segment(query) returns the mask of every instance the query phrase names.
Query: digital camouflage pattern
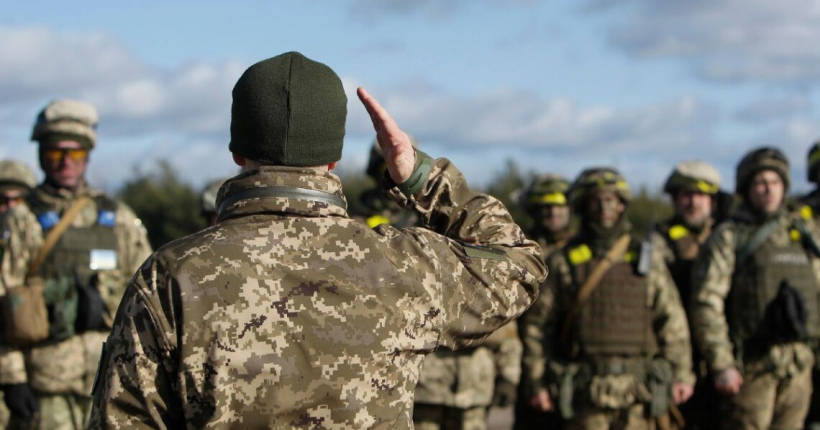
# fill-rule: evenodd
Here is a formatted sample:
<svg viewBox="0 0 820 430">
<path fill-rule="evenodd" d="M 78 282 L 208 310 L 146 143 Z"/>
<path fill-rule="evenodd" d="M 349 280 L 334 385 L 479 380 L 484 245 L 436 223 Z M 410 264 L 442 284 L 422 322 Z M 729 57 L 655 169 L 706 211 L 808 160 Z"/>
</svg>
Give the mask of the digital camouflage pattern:
<svg viewBox="0 0 820 430">
<path fill-rule="evenodd" d="M 522 347 L 517 335 L 516 322 L 511 322 L 492 334 L 479 346 L 455 351 L 445 348 L 440 349 L 424 358 L 421 374 L 415 390 L 415 407 L 414 416 L 415 428 L 432 428 L 437 425 L 445 429 L 464 429 L 468 428 L 487 429 L 487 409 L 493 405 L 495 389 L 500 384 L 504 384 L 508 387 L 516 387 L 520 379 L 520 363 Z M 459 416 L 469 420 L 459 422 Z M 451 411 L 447 409 L 458 409 L 462 411 Z M 476 408 L 475 412 L 466 412 Z"/>
<path fill-rule="evenodd" d="M 574 300 L 580 286 L 573 281 L 572 268 L 563 250 L 554 252 L 547 260 L 552 275 L 541 289 L 541 293 L 536 302 L 520 321 L 524 338 L 524 348 L 522 381 L 524 393 L 531 399 L 540 390 L 548 391 L 557 407 L 561 375 L 566 369 L 583 366 L 585 362 L 573 361 L 572 353 L 560 346 L 559 336 L 566 317 L 566 311 Z M 654 333 L 659 348 L 658 355 L 671 363 L 674 381 L 694 384 L 694 376 L 691 370 L 691 352 L 686 317 L 677 292 L 661 254 L 653 252 L 650 270 L 646 280 L 647 294 L 647 308 L 651 316 Z M 593 375 L 588 384 L 581 388 L 582 393 L 573 402 L 576 416 L 566 424 L 573 428 L 597 428 L 583 426 L 579 423 L 587 420 L 604 422 L 612 415 L 625 414 L 638 403 L 650 401 L 648 389 L 637 375 L 626 373 L 615 375 Z M 592 256 L 604 254 L 615 243 L 613 239 L 592 246 Z M 653 249 L 663 240 L 656 234 L 652 237 Z"/>
<path fill-rule="evenodd" d="M 75 395 L 88 400 L 105 333 L 101 332 L 88 332 L 81 335 L 76 335 L 58 343 L 47 343 L 23 350 L 3 345 L 0 357 L 0 384 L 28 383 L 38 396 L 61 395 Z M 43 245 L 44 230 L 27 204 L 17 206 L 9 211 L 3 221 L 3 230 L 7 238 L 4 243 L 0 288 L 4 291 L 9 288 L 24 288 L 24 280 L 29 267 Z M 113 319 L 115 308 L 130 276 L 151 252 L 145 230 L 140 221 L 126 205 L 119 203 L 115 217 L 114 231 L 117 241 L 118 269 L 100 273 L 101 280 L 106 285 L 114 288 L 112 295 L 108 288 L 103 294 L 109 313 L 106 317 L 109 324 Z M 61 214 L 80 196 L 99 196 L 102 192 L 84 187 L 73 193 L 46 185 L 39 185 L 29 198 L 49 202 Z M 81 228 L 96 225 L 98 218 L 98 209 L 93 199 L 73 221 L 72 227 Z M 57 428 L 42 423 L 41 428 Z M 51 414 L 43 413 L 44 420 Z"/>
<path fill-rule="evenodd" d="M 446 159 L 439 159 L 420 192 L 406 199 L 394 186 L 390 195 L 417 213 L 433 231 L 417 228 L 401 230 L 385 225 L 372 230 L 348 217 L 345 209 L 322 202 L 292 198 L 241 199 L 221 211 L 218 225 L 163 247 L 143 265 L 128 287 L 106 347 L 95 392 L 90 428 L 302 428 L 306 429 L 411 428 L 413 394 L 423 355 L 442 347 L 457 349 L 473 346 L 528 308 L 546 274 L 537 245 L 525 237 L 498 199 L 470 191 L 461 173 Z M 220 191 L 219 203 L 245 189 L 275 186 L 297 187 L 344 197 L 338 177 L 311 169 L 264 167 L 229 180 Z"/>
<path fill-rule="evenodd" d="M 726 302 L 731 292 L 736 263 L 738 219 L 752 219 L 756 216 L 747 207 L 740 207 L 733 219 L 721 224 L 706 243 L 695 264 L 693 276 L 692 330 L 696 341 L 711 371 L 715 373 L 736 366 L 744 375 L 744 382 L 739 395 L 727 399 L 728 416 L 725 428 L 749 429 L 754 428 L 802 428 L 802 421 L 806 414 L 811 393 L 811 380 L 808 376 L 814 361 L 812 349 L 805 342 L 793 342 L 774 345 L 752 357 L 736 357 L 733 336 L 727 321 Z M 792 225 L 799 213 L 784 210 L 776 215 L 779 226 L 765 242 L 780 246 L 790 243 L 793 239 Z M 815 278 L 820 274 L 820 260 L 810 256 Z M 762 219 L 757 225 L 764 224 Z M 756 413 L 746 413 L 752 410 Z"/>
</svg>

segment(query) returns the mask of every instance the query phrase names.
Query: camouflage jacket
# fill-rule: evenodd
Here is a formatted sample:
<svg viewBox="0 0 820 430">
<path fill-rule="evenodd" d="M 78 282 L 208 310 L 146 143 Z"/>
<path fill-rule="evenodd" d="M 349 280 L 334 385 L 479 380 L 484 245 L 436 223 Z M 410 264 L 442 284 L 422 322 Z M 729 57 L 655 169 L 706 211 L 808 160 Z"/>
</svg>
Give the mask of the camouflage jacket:
<svg viewBox="0 0 820 430">
<path fill-rule="evenodd" d="M 88 395 L 106 332 L 89 332 L 81 335 L 76 335 L 58 343 L 41 345 L 21 351 L 4 345 L 0 357 L 0 383 L 5 384 L 28 382 L 37 391 L 45 393 L 72 393 Z M 43 228 L 29 206 L 25 204 L 16 206 L 3 217 L 2 227 L 5 236 L 0 287 L 4 291 L 8 288 L 22 288 L 30 265 L 41 249 L 44 239 Z M 122 203 L 117 202 L 113 229 L 117 243 L 117 269 L 100 274 L 108 286 L 113 286 L 112 290 L 106 289 L 108 309 L 107 322 L 111 323 L 118 302 L 131 275 L 151 252 L 145 229 L 132 210 Z M 33 197 L 53 207 L 61 215 L 79 196 L 100 197 L 102 192 L 85 187 L 74 193 L 41 184 L 33 192 Z M 98 206 L 93 199 L 73 221 L 70 226 L 80 228 L 92 226 L 98 221 Z"/>
<path fill-rule="evenodd" d="M 737 255 L 736 230 L 738 217 L 753 218 L 754 216 L 746 207 L 740 207 L 735 214 L 735 218 L 721 224 L 708 239 L 695 263 L 692 282 L 693 287 L 692 310 L 692 329 L 695 342 L 706 360 L 709 369 L 713 372 L 739 366 L 735 354 L 735 346 L 732 341 L 726 314 L 726 302 L 731 290 Z M 752 371 L 756 368 L 771 370 L 780 375 L 792 374 L 813 362 L 813 353 L 807 344 L 798 342 L 775 345 L 756 363 L 743 362 L 746 371 Z M 801 216 L 799 211 L 787 209 L 779 213 L 777 220 L 780 225 L 767 240 L 777 243 L 784 243 L 792 240 L 790 231 L 795 218 Z M 820 280 L 820 259 L 812 258 L 812 266 L 816 278 Z M 809 223 L 809 229 L 817 229 L 813 223 Z"/>
<path fill-rule="evenodd" d="M 491 406 L 496 382 L 504 381 L 515 386 L 519 383 L 521 370 L 520 365 L 522 347 L 517 335 L 516 322 L 511 322 L 492 334 L 480 346 L 456 351 L 444 348 L 426 356 L 423 362 L 421 374 L 415 390 L 415 403 L 445 406 L 464 409 Z"/>
<path fill-rule="evenodd" d="M 537 301 L 519 322 L 524 341 L 522 375 L 523 392 L 530 397 L 540 390 L 546 390 L 555 395 L 558 391 L 560 372 L 568 363 L 568 353 L 559 346 L 559 336 L 566 317 L 566 311 L 574 301 L 580 286 L 575 284 L 571 272 L 572 268 L 566 257 L 564 250 L 557 250 L 547 258 L 551 275 L 542 288 Z M 659 348 L 658 354 L 671 363 L 675 381 L 693 384 L 695 379 L 692 369 L 689 333 L 686 317 L 676 289 L 667 269 L 661 253 L 653 252 L 650 271 L 647 276 L 648 298 L 647 306 L 651 311 L 654 332 Z M 627 407 L 635 402 L 637 393 L 646 390 L 634 375 L 595 376 L 591 382 L 589 388 L 593 403 L 602 407 L 617 408 Z M 662 238 L 656 233 L 653 237 L 653 248 L 657 249 Z M 592 252 L 606 252 L 601 250 Z"/>
<path fill-rule="evenodd" d="M 395 186 L 389 193 L 406 207 L 414 209 L 434 231 L 416 228 L 401 230 L 385 225 L 373 230 L 347 216 L 339 178 L 310 169 L 266 167 L 240 175 L 224 184 L 218 196 L 219 224 L 161 248 L 143 265 L 128 287 L 108 341 L 94 393 L 90 428 L 324 428 L 411 428 L 413 393 L 423 356 L 441 347 L 456 349 L 477 345 L 486 335 L 522 313 L 531 303 L 546 274 L 535 243 L 526 239 L 499 200 L 469 190 L 461 173 L 446 159 L 438 159 L 418 192 L 405 198 Z M 288 190 L 289 197 L 243 197 L 243 193 L 277 190 Z"/>
</svg>

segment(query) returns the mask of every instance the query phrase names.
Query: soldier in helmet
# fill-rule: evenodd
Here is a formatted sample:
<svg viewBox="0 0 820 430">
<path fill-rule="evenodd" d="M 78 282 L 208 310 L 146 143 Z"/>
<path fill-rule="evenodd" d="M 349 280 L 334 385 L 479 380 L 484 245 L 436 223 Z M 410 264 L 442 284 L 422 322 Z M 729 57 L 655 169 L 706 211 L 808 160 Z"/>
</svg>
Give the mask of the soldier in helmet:
<svg viewBox="0 0 820 430">
<path fill-rule="evenodd" d="M 736 191 L 743 201 L 729 220 L 718 227 L 704 246 L 693 270 L 692 328 L 696 342 L 714 377 L 715 389 L 722 394 L 724 413 L 720 414 L 725 429 L 801 429 L 808 409 L 812 387 L 810 374 L 814 360 L 813 352 L 807 343 L 818 336 L 817 271 L 817 245 L 811 231 L 814 225 L 784 203 L 790 182 L 789 164 L 782 152 L 774 148 L 764 147 L 748 152 L 736 167 Z"/>
<path fill-rule="evenodd" d="M 660 223 L 657 228 L 664 241 L 657 251 L 663 255 L 688 315 L 691 296 L 691 270 L 700 249 L 711 233 L 715 223 L 714 217 L 721 180 L 720 175 L 716 168 L 710 164 L 700 161 L 688 161 L 678 164 L 668 178 L 663 190 L 671 197 L 674 213 L 671 218 Z M 703 385 L 702 380 L 707 376 L 705 369 L 701 369 L 701 356 L 694 351 L 693 361 L 698 379 L 694 396 L 680 408 L 687 428 L 694 429 L 698 428 L 711 429 L 709 420 L 715 416 L 708 413 L 711 397 L 711 384 Z"/>
<path fill-rule="evenodd" d="M 97 112 L 90 104 L 80 101 L 64 99 L 51 102 L 38 114 L 31 137 L 39 146 L 39 160 L 45 179 L 18 205 L 7 212 L 3 226 L 6 236 L 2 266 L 2 288 L 11 296 L 43 297 L 37 303 L 44 303 L 47 312 L 33 322 L 31 327 L 44 327 L 45 331 L 35 332 L 17 324 L 19 315 L 6 309 L 3 315 L 6 342 L 0 363 L 5 382 L 2 386 L 7 404 L 12 413 L 10 426 L 46 429 L 78 429 L 84 427 L 90 407 L 90 391 L 101 349 L 128 279 L 151 252 L 145 230 L 133 212 L 122 203 L 88 186 L 85 179 L 90 153 L 96 143 Z"/>
<path fill-rule="evenodd" d="M 631 227 L 625 215 L 631 196 L 628 184 L 618 172 L 609 168 L 586 169 L 573 184 L 570 193 L 574 207 L 580 216 L 580 232 L 547 259 L 551 273 L 536 303 L 520 321 L 528 338 L 525 342 L 523 384 L 533 407 L 543 411 L 558 411 L 566 420 L 565 429 L 651 429 L 654 421 L 665 422 L 670 404 L 683 402 L 691 395 L 694 378 L 691 369 L 691 351 L 686 317 L 677 291 L 661 255 L 649 252 L 650 246 L 644 246 L 632 236 Z M 654 245 L 662 240 L 656 233 L 650 242 Z"/>
<path fill-rule="evenodd" d="M 216 200 L 219 189 L 226 180 L 227 179 L 218 179 L 208 183 L 203 190 L 200 197 L 200 214 L 205 221 L 207 226 L 212 226 L 216 224 L 217 220 L 217 213 Z"/>
<path fill-rule="evenodd" d="M 4 213 L 18 204 L 22 203 L 25 197 L 36 185 L 36 180 L 34 174 L 28 166 L 24 163 L 12 160 L 4 160 L 0 162 L 0 214 Z"/>
<path fill-rule="evenodd" d="M 570 183 L 560 175 L 552 174 L 547 174 L 536 177 L 521 195 L 520 203 L 534 222 L 528 236 L 539 243 L 542 249 L 542 255 L 546 258 L 555 250 L 563 247 L 571 236 L 571 208 L 569 204 L 568 193 Z M 524 391 L 524 385 L 520 383 L 515 408 L 515 430 L 554 428 L 560 427 L 560 417 L 555 412 L 545 412 L 533 409 L 527 396 Z M 524 325 L 518 326 L 520 341 L 525 342 L 529 339 L 524 331 Z"/>
<path fill-rule="evenodd" d="M 820 187 L 817 187 L 810 193 L 800 198 L 800 203 L 804 204 L 801 208 L 801 215 L 805 218 L 813 218 L 814 223 L 816 224 L 820 215 Z M 820 141 L 816 141 L 810 148 L 807 155 L 807 180 L 816 185 L 820 185 Z M 811 404 L 806 420 L 806 426 L 813 429 L 820 428 L 820 390 L 813 390 Z M 812 373 L 813 386 L 817 386 L 820 381 L 820 373 L 815 365 L 815 369 Z M 817 355 L 817 345 L 815 345 L 815 355 Z"/>
</svg>

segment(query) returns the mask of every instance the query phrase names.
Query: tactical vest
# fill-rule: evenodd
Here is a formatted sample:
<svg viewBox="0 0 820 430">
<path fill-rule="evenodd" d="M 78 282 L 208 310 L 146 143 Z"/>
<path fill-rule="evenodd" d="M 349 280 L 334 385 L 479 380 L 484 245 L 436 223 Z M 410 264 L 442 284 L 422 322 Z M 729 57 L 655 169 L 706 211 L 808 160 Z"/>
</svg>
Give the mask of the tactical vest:
<svg viewBox="0 0 820 430">
<path fill-rule="evenodd" d="M 620 356 L 625 357 L 641 357 L 649 355 L 656 350 L 656 342 L 652 327 L 652 317 L 648 302 L 648 287 L 646 278 L 637 274 L 636 267 L 639 255 L 640 243 L 632 241 L 623 261 L 615 264 L 608 270 L 584 306 L 579 311 L 573 327 L 575 345 L 573 354 L 582 357 Z M 568 258 L 573 268 L 572 272 L 575 285 L 583 285 L 589 275 L 600 260 L 600 256 L 591 257 L 585 261 L 578 255 L 589 249 L 586 245 L 568 247 Z"/>
<path fill-rule="evenodd" d="M 44 292 L 49 316 L 50 332 L 50 340 L 58 341 L 74 335 L 74 323 L 77 318 L 77 309 L 79 301 L 77 286 L 95 287 L 95 275 L 102 270 L 112 270 L 117 268 L 117 240 L 115 232 L 116 202 L 104 196 L 93 197 L 98 209 L 97 220 L 93 225 L 85 227 L 69 227 L 60 238 L 41 266 L 36 275 L 49 282 Z M 42 228 L 44 237 L 60 220 L 60 216 L 52 205 L 35 198 L 29 198 L 29 204 Z"/>
<path fill-rule="evenodd" d="M 674 255 L 674 261 L 667 266 L 681 297 L 681 301 L 688 314 L 691 297 L 691 275 L 695 260 L 702 245 L 698 241 L 698 235 L 683 226 L 679 224 L 663 227 L 660 230 L 664 238 L 672 251 Z"/>
<path fill-rule="evenodd" d="M 777 245 L 770 237 L 743 261 L 736 261 L 731 290 L 727 302 L 727 318 L 733 342 L 749 342 L 763 346 L 772 344 L 777 337 L 766 320 L 767 311 L 771 306 L 784 282 L 801 294 L 808 318 L 806 325 L 810 337 L 818 337 L 818 303 L 817 280 L 813 270 L 809 252 L 802 243 L 796 230 L 792 230 L 789 242 L 784 245 Z M 755 227 L 739 223 L 736 233 L 738 240 L 738 249 L 742 249 L 747 240 L 755 234 Z"/>
</svg>

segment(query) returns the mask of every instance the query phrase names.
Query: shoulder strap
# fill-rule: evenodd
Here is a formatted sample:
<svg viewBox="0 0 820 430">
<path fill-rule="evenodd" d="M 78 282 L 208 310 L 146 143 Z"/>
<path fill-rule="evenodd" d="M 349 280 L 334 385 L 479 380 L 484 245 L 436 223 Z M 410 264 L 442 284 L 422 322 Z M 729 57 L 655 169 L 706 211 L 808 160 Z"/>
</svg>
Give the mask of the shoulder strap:
<svg viewBox="0 0 820 430">
<path fill-rule="evenodd" d="M 578 311 L 582 308 L 602 279 L 604 275 L 611 267 L 615 263 L 622 259 L 630 244 L 631 238 L 629 234 L 623 234 L 616 242 L 613 246 L 606 254 L 603 259 L 599 261 L 593 269 L 583 285 L 579 289 L 574 302 L 569 308 L 562 328 L 560 340 L 562 345 L 568 340 L 569 333 Z"/>
<path fill-rule="evenodd" d="M 62 217 L 57 225 L 50 229 L 38 254 L 30 266 L 26 278 L 26 281 L 35 275 L 48 255 L 68 228 L 70 224 L 87 204 L 91 202 L 90 198 L 86 196 L 82 196 L 75 200 L 71 206 Z"/>
<path fill-rule="evenodd" d="M 774 218 L 766 223 L 758 229 L 755 232 L 747 242 L 741 247 L 736 246 L 737 251 L 736 258 L 736 265 L 742 262 L 751 255 L 775 232 L 779 225 L 779 218 Z"/>
</svg>

